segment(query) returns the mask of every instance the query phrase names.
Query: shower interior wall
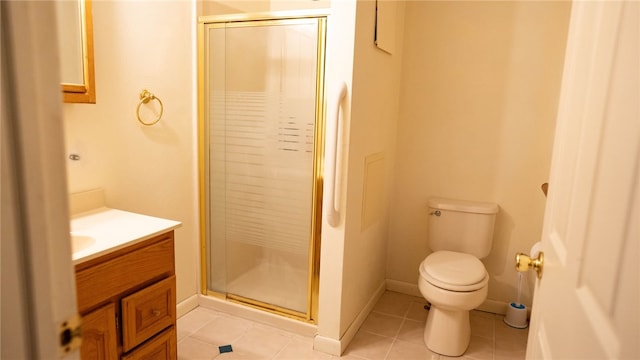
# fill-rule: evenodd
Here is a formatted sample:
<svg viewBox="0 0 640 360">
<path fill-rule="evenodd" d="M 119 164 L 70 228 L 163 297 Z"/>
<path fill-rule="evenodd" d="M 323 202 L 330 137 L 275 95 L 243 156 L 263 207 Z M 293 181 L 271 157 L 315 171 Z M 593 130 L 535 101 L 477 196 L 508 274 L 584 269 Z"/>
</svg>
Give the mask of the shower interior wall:
<svg viewBox="0 0 640 360">
<path fill-rule="evenodd" d="M 526 251 L 538 238 L 545 203 L 538 185 L 546 181 L 570 4 L 563 2 L 408 2 L 397 9 L 397 49 L 391 56 L 373 46 L 375 2 L 347 0 L 331 2 L 327 56 L 327 100 L 332 101 L 338 81 L 345 81 L 350 89 L 345 111 L 350 127 L 346 128 L 342 202 L 346 212 L 338 229 L 323 225 L 319 334 L 332 339 L 342 339 L 360 320 L 359 316 L 388 279 L 415 285 L 418 260 L 426 256 L 426 197 L 436 195 L 495 201 L 501 205 L 492 255 L 484 261 L 492 278 L 489 299 L 506 302 L 512 298 L 517 279 L 511 270 L 514 251 Z M 199 291 L 199 249 L 196 151 L 195 26 L 197 15 L 216 15 L 206 9 L 266 3 L 201 1 L 144 3 L 134 2 L 94 2 L 94 34 L 97 104 L 64 104 L 67 152 L 80 154 L 82 160 L 68 163 L 69 193 L 103 187 L 108 206 L 182 221 L 183 225 L 176 233 L 177 302 L 192 299 Z M 144 87 L 158 95 L 166 106 L 162 121 L 154 127 L 142 127 L 134 117 L 139 93 Z M 362 213 L 371 214 L 369 206 L 390 203 L 363 222 Z M 285 10 L 286 2 L 270 2 L 268 10 Z M 308 2 L 309 7 L 327 6 L 328 1 Z M 487 148 L 458 146 L 466 144 L 483 145 Z M 488 157 L 479 158 L 476 149 Z"/>
</svg>

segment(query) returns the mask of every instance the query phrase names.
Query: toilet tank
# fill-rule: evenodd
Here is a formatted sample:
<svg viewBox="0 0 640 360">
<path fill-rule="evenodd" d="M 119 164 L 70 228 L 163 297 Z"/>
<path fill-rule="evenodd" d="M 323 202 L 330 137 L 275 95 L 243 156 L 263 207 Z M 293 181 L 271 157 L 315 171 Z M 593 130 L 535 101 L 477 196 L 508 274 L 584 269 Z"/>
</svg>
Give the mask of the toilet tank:
<svg viewBox="0 0 640 360">
<path fill-rule="evenodd" d="M 469 201 L 438 198 L 431 198 L 428 202 L 429 211 L 428 222 L 428 244 L 432 251 L 448 250 L 471 254 L 481 259 L 488 255 L 492 246 L 495 218 L 498 211 L 498 205 L 494 203 Z"/>
</svg>

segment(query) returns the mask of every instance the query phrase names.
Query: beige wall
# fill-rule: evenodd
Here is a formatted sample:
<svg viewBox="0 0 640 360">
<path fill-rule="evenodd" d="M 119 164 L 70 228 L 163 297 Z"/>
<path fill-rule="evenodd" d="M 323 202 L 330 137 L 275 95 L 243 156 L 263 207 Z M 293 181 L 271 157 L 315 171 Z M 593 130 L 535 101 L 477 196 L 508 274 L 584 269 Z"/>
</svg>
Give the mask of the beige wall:
<svg viewBox="0 0 640 360">
<path fill-rule="evenodd" d="M 341 340 L 342 351 L 349 342 L 363 318 L 363 312 L 376 293 L 385 283 L 388 222 L 388 209 L 385 205 L 389 199 L 393 164 L 402 54 L 401 46 L 391 55 L 380 50 L 374 44 L 375 1 L 346 1 L 332 2 L 332 14 L 329 20 L 326 77 L 328 105 L 327 120 L 328 137 L 327 146 L 332 144 L 335 105 L 340 82 L 346 83 L 348 91 L 341 114 L 343 124 L 342 159 L 340 198 L 341 220 L 337 227 L 323 224 L 320 284 L 320 313 L 318 327 L 319 337 Z M 404 9 L 404 4 L 400 3 L 396 16 L 398 26 L 395 32 L 397 43 L 402 44 Z M 340 349 L 328 347 L 316 337 L 315 347 L 336 354 Z M 329 205 L 328 200 L 331 194 L 325 194 L 325 208 Z M 365 165 L 366 160 L 375 160 L 369 168 Z M 331 162 L 327 159 L 327 168 Z"/>
<path fill-rule="evenodd" d="M 213 15 L 233 14 L 242 13 L 256 13 L 274 11 L 283 11 L 307 9 L 322 9 L 330 7 L 330 0 L 244 0 L 240 1 L 236 0 L 198 0 L 199 14 L 204 16 Z"/>
<path fill-rule="evenodd" d="M 400 114 L 398 128 L 395 189 L 391 205 L 391 221 L 389 235 L 387 278 L 416 285 L 419 264 L 429 252 L 426 238 L 427 198 L 433 196 L 495 202 L 500 205 L 492 251 L 484 261 L 491 277 L 488 298 L 501 303 L 515 300 L 517 277 L 514 267 L 514 254 L 520 251 L 528 252 L 533 243 L 540 239 L 545 200 L 539 186 L 547 181 L 570 5 L 565 2 L 407 2 Z M 530 305 L 533 277 L 528 275 L 522 301 Z"/>
<path fill-rule="evenodd" d="M 343 297 L 340 329 L 344 332 L 386 279 L 388 216 L 388 207 L 376 208 L 376 204 L 388 204 L 391 185 L 397 122 L 401 74 L 404 13 L 404 3 L 399 3 L 396 16 L 396 48 L 392 55 L 381 50 L 374 45 L 375 13 L 375 1 L 359 1 L 356 10 L 355 48 L 353 62 L 353 84 L 351 90 L 351 114 L 349 128 L 348 178 L 346 200 L 343 283 Z M 374 161 L 367 167 L 364 163 Z"/>
<path fill-rule="evenodd" d="M 335 354 L 340 352 L 338 340 L 343 333 L 341 329 L 341 311 L 343 299 L 344 245 L 345 238 L 344 223 L 343 219 L 337 227 L 328 225 L 325 214 L 322 226 L 320 269 L 318 336 L 314 347 Z M 340 89 L 338 85 L 343 82 L 351 89 L 353 74 L 354 41 L 356 5 L 356 0 L 346 0 L 331 3 L 332 16 L 328 18 L 325 81 L 326 107 L 326 130 L 325 171 L 330 166 L 329 147 L 333 142 L 333 135 L 335 107 Z M 350 116 L 350 95 L 347 94 L 342 112 L 343 123 L 347 123 Z M 324 348 L 318 342 L 319 338 L 329 339 L 334 348 Z M 345 205 L 344 186 L 341 190 L 339 209 L 344 209 Z M 329 206 L 330 195 L 325 191 L 324 198 L 324 214 Z M 344 136 L 341 146 L 346 147 L 348 143 L 348 136 Z M 342 185 L 347 180 L 348 176 L 343 170 Z M 329 180 L 325 175 L 325 189 Z"/>
<path fill-rule="evenodd" d="M 515 297 L 516 275 L 513 270 L 513 253 L 527 250 L 539 238 L 545 199 L 538 187 L 547 179 L 569 8 L 566 2 L 409 2 L 398 9 L 397 51 L 391 56 L 373 46 L 374 1 L 332 3 L 327 52 L 327 89 L 329 102 L 341 80 L 347 82 L 350 92 L 345 166 L 349 168 L 343 179 L 343 205 L 348 209 L 339 228 L 323 227 L 319 334 L 336 340 L 342 336 L 385 278 L 416 285 L 418 263 L 428 254 L 426 242 L 426 199 L 433 195 L 498 202 L 501 206 L 492 254 L 484 261 L 491 276 L 489 299 L 505 302 Z M 104 187 L 108 206 L 183 221 L 183 227 L 176 231 L 178 302 L 197 292 L 199 271 L 195 139 L 194 80 L 195 13 L 190 2 L 120 2 L 94 2 L 97 101 L 95 105 L 65 104 L 67 150 L 81 155 L 79 162 L 69 162 L 69 192 Z M 134 117 L 139 93 L 145 87 L 160 97 L 166 107 L 162 121 L 153 127 L 142 127 Z M 362 213 L 372 205 L 363 205 L 364 200 L 391 204 L 363 222 Z M 383 164 L 365 177 L 365 158 L 378 154 Z M 365 184 L 382 190 L 375 194 L 364 191 Z M 199 16 L 205 11 L 199 2 Z"/>
<path fill-rule="evenodd" d="M 104 188 L 107 205 L 111 207 L 180 221 L 184 224 L 176 232 L 177 301 L 181 302 L 198 291 L 197 281 L 199 272 L 197 199 L 196 195 L 194 85 L 194 44 L 195 14 L 192 10 L 193 3 L 176 1 L 155 3 L 122 1 L 95 1 L 93 5 L 96 89 L 97 104 L 64 104 L 64 111 L 67 152 L 80 154 L 80 161 L 68 161 L 69 192 L 76 192 L 99 187 Z M 157 125 L 147 127 L 140 125 L 135 117 L 139 93 L 145 88 L 158 96 L 164 104 L 164 115 Z"/>
</svg>

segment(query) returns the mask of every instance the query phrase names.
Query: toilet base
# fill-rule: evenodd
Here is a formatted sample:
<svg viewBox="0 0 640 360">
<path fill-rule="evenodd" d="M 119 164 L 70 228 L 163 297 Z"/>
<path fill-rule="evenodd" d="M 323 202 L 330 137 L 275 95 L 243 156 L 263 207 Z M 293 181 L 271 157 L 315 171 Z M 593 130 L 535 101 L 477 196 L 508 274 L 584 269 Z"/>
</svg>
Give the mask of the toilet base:
<svg viewBox="0 0 640 360">
<path fill-rule="evenodd" d="M 439 354 L 449 356 L 461 356 L 466 350 L 470 341 L 470 328 L 469 311 L 453 311 L 439 308 L 433 304 L 428 314 L 424 332 L 424 340 L 427 347 L 432 351 Z"/>
</svg>

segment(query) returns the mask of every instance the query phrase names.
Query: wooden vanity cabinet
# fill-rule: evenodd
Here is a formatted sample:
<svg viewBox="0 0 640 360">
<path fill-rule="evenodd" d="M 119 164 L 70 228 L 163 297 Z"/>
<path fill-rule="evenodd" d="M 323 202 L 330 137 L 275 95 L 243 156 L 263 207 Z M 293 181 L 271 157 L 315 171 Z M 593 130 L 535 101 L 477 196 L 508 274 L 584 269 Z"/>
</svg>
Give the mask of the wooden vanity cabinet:
<svg viewBox="0 0 640 360">
<path fill-rule="evenodd" d="M 174 232 L 170 231 L 160 235 L 88 261 L 75 265 L 78 307 L 83 319 L 83 342 L 81 348 L 81 359 L 177 359 L 176 318 L 176 289 L 174 251 Z"/>
<path fill-rule="evenodd" d="M 83 316 L 83 335 L 81 349 L 81 355 L 82 359 L 118 359 L 117 346 L 117 335 L 115 311 L 115 306 L 112 304 L 108 304 Z"/>
</svg>

